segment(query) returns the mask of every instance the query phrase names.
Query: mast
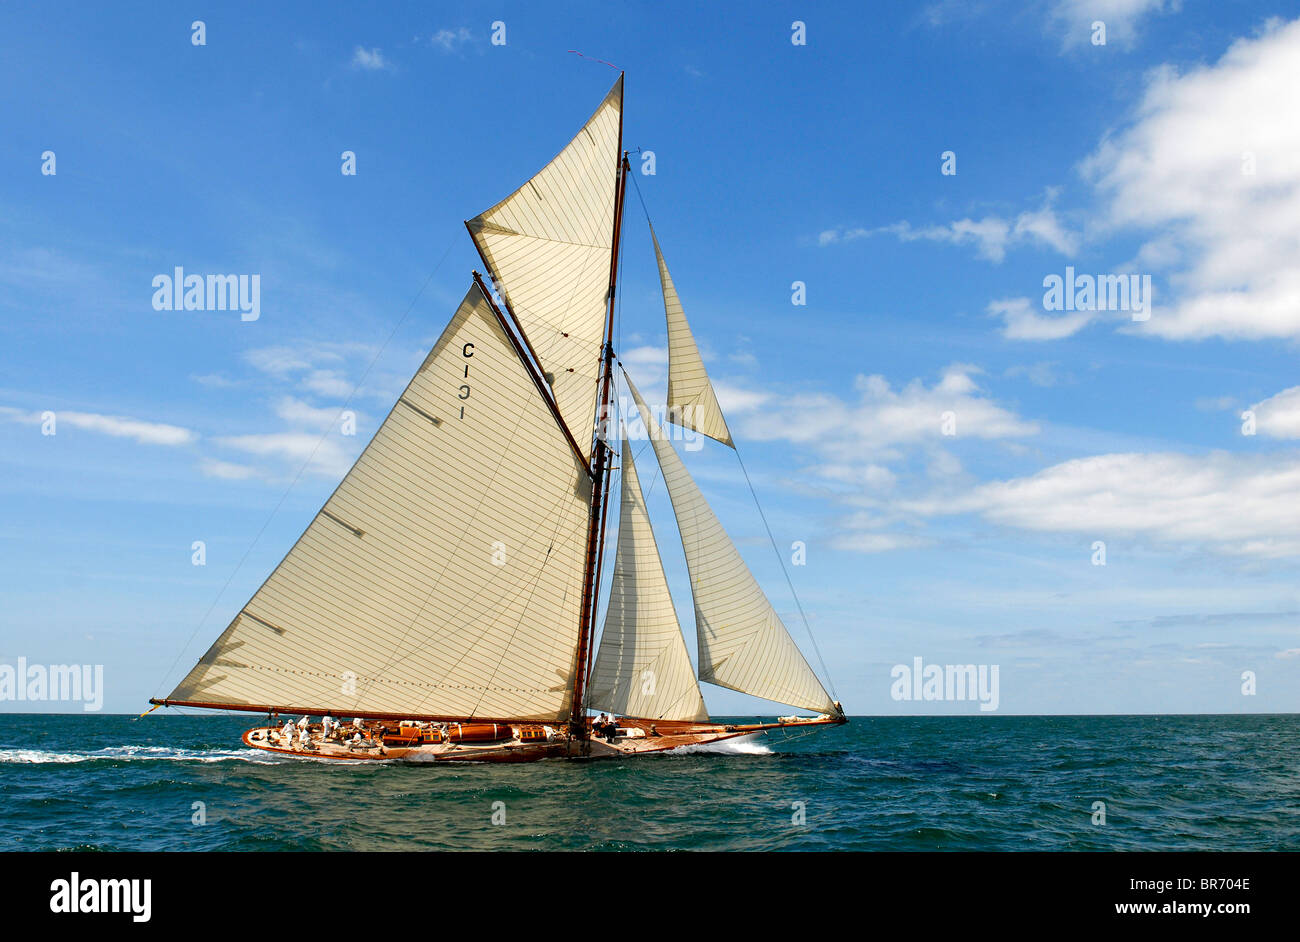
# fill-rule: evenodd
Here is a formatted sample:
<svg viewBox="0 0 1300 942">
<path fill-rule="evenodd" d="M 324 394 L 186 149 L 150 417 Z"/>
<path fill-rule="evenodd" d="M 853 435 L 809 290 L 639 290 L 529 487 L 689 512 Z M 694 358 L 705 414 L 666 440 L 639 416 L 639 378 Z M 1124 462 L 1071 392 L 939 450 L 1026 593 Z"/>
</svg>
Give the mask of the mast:
<svg viewBox="0 0 1300 942">
<path fill-rule="evenodd" d="M 587 542 L 586 563 L 570 719 L 570 734 L 576 738 L 586 740 L 585 707 L 585 690 L 589 676 L 591 653 L 591 637 L 598 601 L 600 568 L 607 512 L 610 472 L 610 448 L 605 440 L 613 385 L 613 358 L 612 337 L 621 229 L 626 181 L 629 165 L 627 154 L 622 151 L 622 108 L 619 117 L 619 176 L 615 198 L 615 207 L 606 319 L 602 349 L 602 367 L 593 435 L 592 462 L 592 501 Z"/>
</svg>

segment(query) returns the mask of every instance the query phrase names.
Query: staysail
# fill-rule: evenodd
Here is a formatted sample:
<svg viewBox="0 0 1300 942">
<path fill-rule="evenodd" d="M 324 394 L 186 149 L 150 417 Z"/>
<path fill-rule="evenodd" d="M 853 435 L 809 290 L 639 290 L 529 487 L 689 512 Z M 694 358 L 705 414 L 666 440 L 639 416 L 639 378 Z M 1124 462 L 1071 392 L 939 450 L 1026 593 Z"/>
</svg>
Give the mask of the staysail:
<svg viewBox="0 0 1300 942">
<path fill-rule="evenodd" d="M 667 419 L 673 423 L 693 429 L 726 445 L 735 447 L 690 328 L 652 225 L 651 232 L 657 260 L 667 324 L 669 363 L 667 402 L 669 411 Z"/>
<path fill-rule="evenodd" d="M 622 492 L 615 566 L 604 628 L 591 677 L 591 707 L 633 717 L 705 722 L 709 716 L 697 684 L 665 576 L 627 437 L 622 444 Z"/>
<path fill-rule="evenodd" d="M 808 664 L 685 467 L 671 442 L 661 433 L 643 399 L 629 378 L 628 384 L 658 458 L 675 513 L 690 574 L 695 607 L 701 680 L 780 703 L 831 714 L 839 710 Z"/>
<path fill-rule="evenodd" d="M 588 474 L 478 284 L 470 288 L 451 321 L 366 449 L 287 556 L 168 699 L 217 706 L 256 705 L 318 713 L 556 720 L 569 716 L 591 491 Z"/>
<path fill-rule="evenodd" d="M 621 76 L 593 115 L 573 139 L 552 161 L 511 195 L 466 223 L 469 231 L 550 382 L 559 410 L 585 453 L 589 449 L 596 406 L 613 242 L 615 200 L 619 171 L 623 93 Z"/>
</svg>

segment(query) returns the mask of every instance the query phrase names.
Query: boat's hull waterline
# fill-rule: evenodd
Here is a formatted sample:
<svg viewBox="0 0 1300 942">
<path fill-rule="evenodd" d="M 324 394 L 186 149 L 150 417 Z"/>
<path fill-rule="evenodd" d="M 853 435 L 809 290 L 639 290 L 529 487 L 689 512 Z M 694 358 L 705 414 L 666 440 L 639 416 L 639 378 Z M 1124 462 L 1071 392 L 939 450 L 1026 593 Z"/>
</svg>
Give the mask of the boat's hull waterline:
<svg viewBox="0 0 1300 942">
<path fill-rule="evenodd" d="M 360 729 L 343 725 L 336 735 L 323 739 L 319 725 L 310 727 L 305 742 L 298 727 L 289 732 L 276 726 L 250 728 L 241 739 L 249 747 L 296 758 L 353 762 L 378 761 L 453 762 L 528 762 L 546 759 L 593 759 L 643 756 L 691 746 L 703 746 L 776 730 L 808 730 L 848 722 L 843 716 L 786 718 L 776 723 L 734 724 L 687 723 L 626 718 L 618 720 L 618 732 L 611 740 L 594 734 L 584 739 L 569 736 L 565 725 L 468 723 L 435 725 L 425 728 L 370 724 Z"/>
</svg>

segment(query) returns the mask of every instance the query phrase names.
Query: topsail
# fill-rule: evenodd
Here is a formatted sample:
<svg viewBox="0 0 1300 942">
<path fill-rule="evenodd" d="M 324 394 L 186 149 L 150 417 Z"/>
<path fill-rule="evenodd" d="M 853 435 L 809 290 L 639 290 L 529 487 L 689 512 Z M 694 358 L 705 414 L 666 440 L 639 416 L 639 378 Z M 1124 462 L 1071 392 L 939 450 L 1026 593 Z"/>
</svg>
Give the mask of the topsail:
<svg viewBox="0 0 1300 942">
<path fill-rule="evenodd" d="M 668 337 L 669 369 L 667 401 L 669 411 L 667 420 L 698 431 L 724 444 L 735 447 L 711 384 L 657 239 L 651 228 L 663 295 Z"/>
<path fill-rule="evenodd" d="M 550 381 L 560 411 L 584 452 L 589 448 L 593 429 L 610 274 L 624 84 L 621 77 L 582 129 L 550 163 L 508 197 L 466 223 L 505 300 Z"/>
</svg>

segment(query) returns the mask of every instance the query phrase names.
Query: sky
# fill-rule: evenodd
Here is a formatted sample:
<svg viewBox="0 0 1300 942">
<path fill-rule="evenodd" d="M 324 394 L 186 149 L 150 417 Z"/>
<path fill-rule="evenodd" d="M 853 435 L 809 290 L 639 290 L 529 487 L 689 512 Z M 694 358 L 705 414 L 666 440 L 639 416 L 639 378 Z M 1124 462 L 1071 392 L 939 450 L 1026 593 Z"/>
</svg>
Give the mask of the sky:
<svg viewBox="0 0 1300 942">
<path fill-rule="evenodd" d="M 162 3 L 0 5 L 0 610 L 0 664 L 102 664 L 106 712 L 138 712 L 174 686 L 284 555 L 359 453 L 482 267 L 461 222 L 497 202 L 553 157 L 626 71 L 624 138 L 642 197 L 780 552 L 775 554 L 733 452 L 710 441 L 683 457 L 814 667 L 810 631 L 849 714 L 1280 712 L 1300 710 L 1300 373 L 1295 369 L 1300 312 L 1300 3 L 1146 0 L 821 3 L 790 3 L 227 4 L 197 12 Z M 625 216 L 616 348 L 651 402 L 664 399 L 667 335 L 645 215 L 633 194 Z M 154 310 L 154 276 L 184 270 L 259 275 L 260 312 Z M 997 711 L 970 700 L 900 700 L 896 667 L 923 664 L 997 667 Z M 1150 283 L 1147 310 L 1067 310 L 1047 290 L 1069 273 Z M 638 461 L 680 618 L 694 648 L 689 583 L 667 500 L 648 453 Z M 751 697 L 706 687 L 713 714 L 774 712 Z M 0 702 L 0 710 L 82 710 L 82 704 Z M 356 412 L 356 435 L 340 434 L 341 409 Z"/>
</svg>

